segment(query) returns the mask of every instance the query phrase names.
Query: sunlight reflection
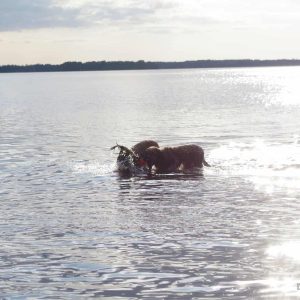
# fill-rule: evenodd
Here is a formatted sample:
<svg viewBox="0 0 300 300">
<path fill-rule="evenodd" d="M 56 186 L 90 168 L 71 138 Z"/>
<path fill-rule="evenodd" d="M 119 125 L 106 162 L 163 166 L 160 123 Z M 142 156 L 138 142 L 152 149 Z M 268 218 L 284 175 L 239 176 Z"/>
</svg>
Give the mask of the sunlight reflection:
<svg viewBox="0 0 300 300">
<path fill-rule="evenodd" d="M 278 68 L 277 70 L 273 69 L 266 69 L 264 73 L 261 75 L 260 79 L 264 81 L 268 78 L 272 77 L 273 81 L 268 88 L 268 96 L 263 98 L 263 102 L 266 107 L 273 106 L 300 106 L 300 92 L 299 79 L 300 81 L 299 74 L 297 68 L 288 67 L 286 68 Z"/>
<path fill-rule="evenodd" d="M 297 134 L 293 138 L 293 142 L 284 144 L 280 143 L 268 143 L 259 139 L 251 143 L 242 143 L 232 142 L 226 145 L 223 145 L 211 151 L 208 158 L 212 165 L 217 166 L 217 171 L 222 174 L 226 175 L 243 176 L 254 184 L 255 188 L 269 194 L 271 194 L 278 189 L 284 188 L 288 193 L 292 193 L 299 192 L 300 168 L 300 147 Z"/>
<path fill-rule="evenodd" d="M 289 277 L 286 277 L 282 278 L 268 278 L 265 282 L 267 286 L 266 288 L 262 289 L 262 293 L 266 293 L 269 294 L 273 292 L 277 292 L 275 293 L 283 296 L 281 297 L 294 296 L 299 295 L 299 290 L 298 292 L 297 287 L 298 281 L 294 278 Z"/>
<path fill-rule="evenodd" d="M 294 260 L 298 262 L 300 262 L 300 241 L 288 241 L 290 242 L 282 243 L 284 244 L 270 246 L 266 251 L 266 254 L 271 258 L 289 258 Z"/>
<path fill-rule="evenodd" d="M 247 287 L 262 286 L 260 293 L 261 294 L 266 294 L 277 293 L 275 294 L 280 295 L 283 297 L 300 295 L 300 291 L 298 290 L 297 289 L 298 280 L 292 277 L 282 277 L 278 278 L 272 277 L 270 277 L 265 279 L 260 280 L 246 281 L 240 281 L 236 282 L 237 285 L 244 289 Z"/>
<path fill-rule="evenodd" d="M 295 80 L 293 81 L 289 81 L 283 82 L 283 84 L 284 88 L 268 103 L 271 105 L 275 105 L 290 106 L 288 105 L 295 106 L 299 106 L 300 104 L 300 95 L 299 78 L 295 78 Z"/>
</svg>

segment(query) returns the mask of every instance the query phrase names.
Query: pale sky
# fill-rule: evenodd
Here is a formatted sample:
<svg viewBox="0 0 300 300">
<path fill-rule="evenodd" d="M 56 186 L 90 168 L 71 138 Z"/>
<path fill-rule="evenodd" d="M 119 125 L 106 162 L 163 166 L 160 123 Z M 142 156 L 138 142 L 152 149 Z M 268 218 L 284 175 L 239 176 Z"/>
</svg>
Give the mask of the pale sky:
<svg viewBox="0 0 300 300">
<path fill-rule="evenodd" d="M 245 58 L 258 59 L 300 58 L 300 0 L 146 0 L 0 0 L 0 64 L 61 63 L 65 61 L 134 60 L 143 59 L 149 61 L 175 61 L 205 59 L 241 59 Z"/>
</svg>

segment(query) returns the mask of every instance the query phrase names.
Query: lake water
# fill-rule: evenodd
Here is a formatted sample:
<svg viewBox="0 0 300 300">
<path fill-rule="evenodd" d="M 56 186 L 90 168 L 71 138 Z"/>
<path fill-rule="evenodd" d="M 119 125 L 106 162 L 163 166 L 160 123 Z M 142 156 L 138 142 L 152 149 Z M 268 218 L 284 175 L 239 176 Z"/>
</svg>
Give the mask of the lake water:
<svg viewBox="0 0 300 300">
<path fill-rule="evenodd" d="M 17 299 L 80 299 L 94 297 L 116 299 L 184 299 L 212 298 L 233 299 L 286 298 L 300 295 L 300 239 L 300 67 L 272 68 L 172 70 L 14 74 L 0 74 L 0 244 L 0 298 Z M 196 175 L 168 175 L 149 178 L 145 177 L 121 178 L 114 172 L 116 155 L 108 149 L 117 142 L 129 146 L 144 139 L 155 139 L 161 146 L 194 143 L 204 147 L 206 160 L 213 166 Z"/>
</svg>

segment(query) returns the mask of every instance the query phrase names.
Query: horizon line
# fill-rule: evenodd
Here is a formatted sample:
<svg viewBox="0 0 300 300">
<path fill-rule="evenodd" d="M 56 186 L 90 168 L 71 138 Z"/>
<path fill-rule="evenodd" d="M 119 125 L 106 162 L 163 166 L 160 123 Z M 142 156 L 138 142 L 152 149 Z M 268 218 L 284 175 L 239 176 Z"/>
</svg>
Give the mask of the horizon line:
<svg viewBox="0 0 300 300">
<path fill-rule="evenodd" d="M 155 63 L 173 63 L 196 62 L 205 62 L 210 61 L 214 62 L 227 61 L 264 61 L 268 62 L 277 61 L 300 61 L 300 58 L 280 58 L 272 59 L 250 58 L 244 58 L 236 59 L 238 58 L 222 59 L 212 59 L 209 58 L 205 59 L 197 59 L 175 60 L 148 60 L 144 59 L 128 60 L 108 60 L 104 59 L 98 60 L 88 60 L 84 61 L 76 60 L 67 60 L 60 63 L 51 63 L 45 62 L 47 63 L 37 62 L 33 63 L 17 64 L 12 63 L 4 64 L 0 64 L 0 67 L 7 66 L 21 66 L 44 65 L 56 65 L 54 66 L 61 65 L 67 63 L 82 63 L 82 64 L 94 62 L 104 62 L 108 63 L 113 62 L 133 62 L 138 63 L 136 62 Z"/>
<path fill-rule="evenodd" d="M 178 69 L 201 68 L 230 68 L 253 67 L 300 66 L 300 59 L 217 59 L 203 59 L 201 60 L 169 61 L 151 61 L 139 60 L 135 61 L 125 60 L 105 61 L 107 60 L 97 61 L 89 61 L 85 62 L 77 61 L 67 61 L 60 64 L 41 63 L 22 65 L 16 65 L 12 64 L 6 65 L 0 65 L 0 73 L 38 72 L 55 72 L 78 71 L 97 71 L 120 70 L 139 70 L 162 69 Z"/>
</svg>

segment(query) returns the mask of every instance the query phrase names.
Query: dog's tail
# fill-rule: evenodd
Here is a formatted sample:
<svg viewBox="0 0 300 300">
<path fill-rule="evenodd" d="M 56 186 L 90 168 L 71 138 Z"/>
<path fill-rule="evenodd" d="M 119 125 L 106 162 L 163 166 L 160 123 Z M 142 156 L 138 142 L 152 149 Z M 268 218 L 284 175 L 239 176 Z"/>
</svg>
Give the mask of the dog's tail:
<svg viewBox="0 0 300 300">
<path fill-rule="evenodd" d="M 204 158 L 203 161 L 204 166 L 209 167 L 211 167 L 211 165 L 206 162 Z"/>
</svg>

